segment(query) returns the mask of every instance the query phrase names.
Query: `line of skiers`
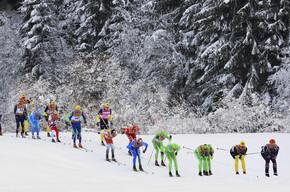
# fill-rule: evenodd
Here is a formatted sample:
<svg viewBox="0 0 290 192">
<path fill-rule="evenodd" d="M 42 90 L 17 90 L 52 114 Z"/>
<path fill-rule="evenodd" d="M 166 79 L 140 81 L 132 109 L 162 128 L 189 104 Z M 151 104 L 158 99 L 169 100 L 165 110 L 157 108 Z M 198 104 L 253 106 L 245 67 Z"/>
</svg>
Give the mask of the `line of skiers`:
<svg viewBox="0 0 290 192">
<path fill-rule="evenodd" d="M 33 100 L 27 100 L 25 94 L 23 94 L 14 108 L 14 112 L 16 123 L 16 136 L 18 137 L 20 131 L 22 137 L 27 136 L 27 119 L 29 119 L 31 125 L 32 139 L 40 139 L 39 132 L 39 123 L 42 117 L 42 112 L 40 109 L 28 112 L 27 107 L 28 104 L 33 104 Z M 179 178 L 177 159 L 176 157 L 181 147 L 175 143 L 171 144 L 172 136 L 168 136 L 166 132 L 163 131 L 158 133 L 153 137 L 152 142 L 155 152 L 155 166 L 159 166 L 158 159 L 159 151 L 161 155 L 161 166 L 166 166 L 164 162 L 164 156 L 166 156 L 169 162 L 169 176 L 172 177 L 172 160 L 174 163 L 176 174 Z M 106 152 L 106 160 L 110 161 L 109 156 L 109 152 L 111 149 L 112 158 L 111 160 L 115 161 L 113 138 L 118 135 L 115 129 L 109 129 L 113 126 L 112 117 L 112 111 L 109 107 L 109 103 L 106 103 L 103 108 L 98 111 L 97 120 L 97 126 L 102 130 L 97 132 L 101 135 L 101 144 L 107 147 Z M 137 172 L 136 164 L 136 160 L 138 157 L 139 167 L 139 171 L 144 171 L 142 167 L 140 155 L 141 155 L 140 148 L 144 146 L 143 153 L 145 153 L 149 145 L 141 139 L 143 138 L 137 138 L 136 134 L 140 131 L 138 126 L 132 126 L 130 127 L 121 129 L 121 134 L 126 134 L 129 140 L 129 144 L 127 147 L 129 155 L 133 156 L 133 170 Z M 73 148 L 83 148 L 81 142 L 82 138 L 81 133 L 81 122 L 87 123 L 85 114 L 81 110 L 80 106 L 76 106 L 75 110 L 67 114 L 65 118 L 66 121 L 71 124 L 72 130 Z M 201 177 L 203 175 L 208 176 L 213 175 L 211 168 L 211 160 L 213 159 L 214 151 L 213 147 L 209 144 L 199 145 L 194 151 L 194 154 L 199 162 L 198 170 Z M 60 117 L 55 101 L 52 101 L 45 109 L 43 114 L 47 122 L 47 136 L 52 138 L 52 142 L 55 142 L 54 137 L 56 135 L 56 142 L 61 142 L 59 139 L 59 132 L 57 124 Z M 265 161 L 265 175 L 269 177 L 269 165 L 272 160 L 274 173 L 277 177 L 277 164 L 276 159 L 279 151 L 279 147 L 276 143 L 274 139 L 271 139 L 268 144 L 262 146 L 261 154 Z M 235 171 L 238 176 L 239 172 L 238 169 L 239 159 L 242 164 L 243 173 L 246 174 L 245 156 L 247 155 L 247 148 L 244 141 L 241 141 L 239 145 L 234 145 L 230 150 L 231 155 L 235 161 Z M 0 137 L 2 134 L 2 130 L 1 123 L 2 115 L 0 111 Z M 168 146 L 164 146 L 163 142 L 166 138 L 169 142 Z M 77 147 L 76 142 L 77 138 L 79 140 L 79 144 Z M 36 131 L 37 136 L 33 135 Z"/>
</svg>

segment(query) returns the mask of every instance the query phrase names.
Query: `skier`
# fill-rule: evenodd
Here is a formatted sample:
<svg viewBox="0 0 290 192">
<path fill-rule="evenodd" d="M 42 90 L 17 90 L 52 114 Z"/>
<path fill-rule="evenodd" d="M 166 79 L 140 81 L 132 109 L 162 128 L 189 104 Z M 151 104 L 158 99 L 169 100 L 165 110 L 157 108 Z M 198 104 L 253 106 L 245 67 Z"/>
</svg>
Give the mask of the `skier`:
<svg viewBox="0 0 290 192">
<path fill-rule="evenodd" d="M 273 169 L 275 177 L 276 176 L 278 176 L 277 171 L 277 165 L 276 160 L 279 150 L 279 145 L 278 147 L 274 139 L 271 139 L 269 142 L 269 144 L 267 144 L 264 146 L 262 146 L 262 149 L 261 154 L 265 161 L 266 161 L 265 166 L 265 174 L 268 178 L 270 176 L 269 173 L 269 166 L 271 160 L 273 164 Z"/>
<path fill-rule="evenodd" d="M 48 120 L 50 115 L 51 114 L 55 111 L 58 111 L 58 109 L 56 105 L 55 101 L 51 101 L 50 105 L 47 106 L 44 111 L 44 115 L 47 122 L 47 137 L 51 137 L 50 133 L 48 132 L 50 131 L 49 126 Z"/>
<path fill-rule="evenodd" d="M 202 176 L 202 170 L 204 175 L 208 176 L 213 175 L 211 171 L 211 161 L 213 158 L 214 151 L 213 147 L 209 144 L 210 145 L 205 144 L 203 145 L 201 145 L 195 149 L 194 153 L 196 157 L 199 161 L 199 176 Z"/>
<path fill-rule="evenodd" d="M 28 109 L 28 104 L 34 104 L 33 100 L 28 100 L 26 99 L 26 95 L 24 94 L 21 95 L 22 98 L 26 109 Z M 28 136 L 27 129 L 28 131 L 28 126 L 27 117 L 24 121 L 24 123 L 25 135 Z M 22 133 L 22 128 L 21 131 Z"/>
<path fill-rule="evenodd" d="M 109 124 L 108 120 L 110 120 L 110 124 L 111 128 L 113 126 L 112 117 L 112 112 L 110 108 L 109 107 L 109 103 L 106 103 L 104 106 L 104 108 L 100 109 L 97 116 L 97 126 L 100 127 L 101 130 L 108 129 L 109 129 Z M 103 141 L 104 136 L 102 132 L 101 135 L 101 144 L 104 145 L 105 145 Z M 100 120 L 101 117 L 101 122 Z"/>
<path fill-rule="evenodd" d="M 122 134 L 124 134 L 124 132 L 127 136 L 129 140 L 129 144 L 133 141 L 137 142 L 136 141 L 136 133 L 139 132 L 139 127 L 137 126 L 131 126 L 127 128 L 122 128 Z M 132 151 L 128 150 L 128 154 L 132 156 L 131 152 Z"/>
<path fill-rule="evenodd" d="M 68 129 L 68 127 L 71 127 L 72 135 L 72 140 L 74 137 L 74 133 L 73 129 L 71 125 L 71 123 L 69 119 L 70 115 L 71 117 L 72 112 L 69 112 L 67 115 L 66 113 L 65 120 L 66 129 Z M 77 135 L 77 139 L 79 139 L 78 131 L 76 129 Z M 83 121 L 82 117 L 81 116 L 81 121 Z"/>
<path fill-rule="evenodd" d="M 137 171 L 136 166 L 136 159 L 138 156 L 139 164 L 139 169 L 140 171 L 144 171 L 141 164 L 140 151 L 140 147 L 145 146 L 145 150 L 144 148 L 143 153 L 145 153 L 148 147 L 148 144 L 144 142 L 143 141 L 140 137 L 137 141 L 134 141 L 130 143 L 127 147 L 131 152 L 133 156 L 133 171 Z"/>
<path fill-rule="evenodd" d="M 163 139 L 164 141 L 166 137 L 170 142 L 172 137 L 173 136 L 168 137 L 167 133 L 164 131 L 160 132 L 162 133 L 157 133 L 153 139 L 152 140 L 153 145 L 156 151 L 155 156 L 155 165 L 158 166 L 159 166 L 158 162 L 159 148 L 161 152 L 161 164 L 162 166 L 166 166 L 164 162 L 164 151 L 162 150 L 164 146 L 163 145 Z"/>
<path fill-rule="evenodd" d="M 106 130 L 103 131 L 105 143 L 107 147 L 106 152 L 106 160 L 109 161 L 110 161 L 109 158 L 109 151 L 111 147 L 112 158 L 112 161 L 116 161 L 114 154 L 114 149 L 113 138 L 117 136 L 117 134 L 115 130 L 114 129 L 110 131 L 106 129 Z"/>
<path fill-rule="evenodd" d="M 20 136 L 19 135 L 18 133 L 19 131 L 20 123 L 22 128 L 21 135 L 24 139 L 25 138 L 24 133 L 24 121 L 27 115 L 26 108 L 23 101 L 23 98 L 20 98 L 18 104 L 16 104 L 14 108 L 14 112 L 16 123 L 16 137 Z"/>
<path fill-rule="evenodd" d="M 37 135 L 37 139 L 41 139 L 39 135 L 39 123 L 41 119 L 42 115 L 42 113 L 40 109 L 36 111 L 34 111 L 32 112 L 30 116 L 29 114 L 29 119 L 31 126 L 32 135 L 32 139 L 36 139 L 35 135 L 34 134 L 34 128 L 36 128 Z"/>
<path fill-rule="evenodd" d="M 0 136 L 2 136 L 2 130 L 1 123 L 2 115 L 0 111 Z"/>
<path fill-rule="evenodd" d="M 230 149 L 230 153 L 233 158 L 234 160 L 235 158 L 235 167 L 236 175 L 239 175 L 238 167 L 239 161 L 240 158 L 242 164 L 243 174 L 247 174 L 246 173 L 245 156 L 247 151 L 247 147 L 245 146 L 245 142 L 243 141 L 241 141 L 239 145 L 235 145 Z"/>
<path fill-rule="evenodd" d="M 86 118 L 82 111 L 81 112 L 80 106 L 76 106 L 75 110 L 73 111 L 72 112 L 70 117 L 69 118 L 70 121 L 74 132 L 74 136 L 73 141 L 74 139 L 74 143 L 73 147 L 76 148 L 77 148 L 76 141 L 77 133 L 78 131 L 79 137 L 79 148 L 83 148 L 82 144 L 81 143 L 81 138 L 82 140 L 81 133 L 81 117 L 83 117 L 85 125 L 87 123 L 86 120 Z"/>
<path fill-rule="evenodd" d="M 178 145 L 174 143 L 175 144 L 169 144 L 165 147 L 163 147 L 163 151 L 165 151 L 165 154 L 168 159 L 169 163 L 169 176 L 172 177 L 173 177 L 171 170 L 172 165 L 172 161 L 174 161 L 175 168 L 176 172 L 176 176 L 179 177 L 180 177 L 179 173 L 178 172 L 178 166 L 176 157 L 180 149 L 180 145 L 179 147 Z"/>
<path fill-rule="evenodd" d="M 55 109 L 55 111 L 49 115 L 48 121 L 49 127 L 51 131 L 51 134 L 52 142 L 55 143 L 54 136 L 55 132 L 56 134 L 57 142 L 62 142 L 59 139 L 59 131 L 56 123 L 59 118 L 60 118 L 58 113 Z"/>
</svg>

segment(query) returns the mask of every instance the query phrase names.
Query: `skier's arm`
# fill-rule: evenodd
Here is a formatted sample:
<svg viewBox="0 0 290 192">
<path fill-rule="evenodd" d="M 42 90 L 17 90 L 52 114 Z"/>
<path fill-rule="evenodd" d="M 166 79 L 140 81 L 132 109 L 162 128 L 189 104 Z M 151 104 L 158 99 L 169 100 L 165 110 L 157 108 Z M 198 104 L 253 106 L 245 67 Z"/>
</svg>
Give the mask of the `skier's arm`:
<svg viewBox="0 0 290 192">
<path fill-rule="evenodd" d="M 74 112 L 72 110 L 70 117 L 69 118 L 70 123 L 71 121 L 71 119 L 74 114 Z"/>
<path fill-rule="evenodd" d="M 145 145 L 145 150 L 147 150 L 148 146 L 148 144 L 144 142 L 143 143 L 144 147 Z"/>
<path fill-rule="evenodd" d="M 14 115 L 16 115 L 17 107 L 17 105 L 15 105 L 14 110 Z"/>
<path fill-rule="evenodd" d="M 275 156 L 277 156 L 279 151 L 279 146 L 277 146 L 275 154 Z"/>
<path fill-rule="evenodd" d="M 48 110 L 48 107 L 47 105 L 44 111 L 46 114 Z"/>
<path fill-rule="evenodd" d="M 86 122 L 86 118 L 83 112 L 82 111 L 82 115 L 84 122 Z"/>
</svg>

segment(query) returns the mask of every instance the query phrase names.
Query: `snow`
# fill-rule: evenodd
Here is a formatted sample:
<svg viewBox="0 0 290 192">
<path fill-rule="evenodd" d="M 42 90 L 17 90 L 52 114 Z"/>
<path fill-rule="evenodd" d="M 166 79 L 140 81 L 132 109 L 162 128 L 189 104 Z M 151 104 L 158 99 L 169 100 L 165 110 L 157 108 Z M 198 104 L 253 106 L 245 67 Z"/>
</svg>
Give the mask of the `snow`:
<svg viewBox="0 0 290 192">
<path fill-rule="evenodd" d="M 168 178 L 168 168 L 155 167 L 153 164 L 154 160 L 154 153 L 149 165 L 147 163 L 152 151 L 152 135 L 142 135 L 143 140 L 149 144 L 149 148 L 145 154 L 142 153 L 142 160 L 143 168 L 151 174 L 139 173 L 132 172 L 132 158 L 126 154 L 127 150 L 125 148 L 128 143 L 128 138 L 124 135 L 118 135 L 114 140 L 115 146 L 119 149 L 116 149 L 116 157 L 119 162 L 127 164 L 126 166 L 110 163 L 105 161 L 105 147 L 100 145 L 100 137 L 97 133 L 83 132 L 83 145 L 94 152 L 87 152 L 72 148 L 71 143 L 71 133 L 60 133 L 61 144 L 52 143 L 45 136 L 46 133 L 41 133 L 42 140 L 36 140 L 17 138 L 14 137 L 14 133 L 5 134 L 0 139 L 0 168 L 1 172 L 0 177 L 1 184 L 0 191 L 11 192 L 17 191 L 28 192 L 40 191 L 45 192 L 52 191 L 56 192 L 71 191 L 98 191 L 102 190 L 109 191 L 188 191 L 217 191 L 232 192 L 233 188 L 236 192 L 244 192 L 259 191 L 270 192 L 274 191 L 285 192 L 289 190 L 289 172 L 290 170 L 288 161 L 290 156 L 287 150 L 289 137 L 289 134 L 276 133 L 260 134 L 213 134 L 191 135 L 173 135 L 173 141 L 181 146 L 195 148 L 204 143 L 211 143 L 215 149 L 215 154 L 212 163 L 213 176 L 209 177 L 198 177 L 198 162 L 192 154 L 186 154 L 191 151 L 181 148 L 177 157 L 178 161 L 179 171 L 181 178 Z M 280 152 L 277 159 L 279 177 L 272 176 L 272 163 L 270 167 L 270 178 L 264 177 L 264 161 L 260 154 L 250 155 L 246 156 L 247 175 L 242 175 L 236 176 L 234 170 L 234 161 L 227 151 L 216 150 L 217 147 L 226 149 L 230 149 L 232 145 L 237 144 L 242 140 L 245 141 L 248 148 L 248 153 L 259 152 L 262 146 L 271 138 L 274 138 L 280 147 Z M 168 144 L 166 140 L 163 144 Z"/>
</svg>

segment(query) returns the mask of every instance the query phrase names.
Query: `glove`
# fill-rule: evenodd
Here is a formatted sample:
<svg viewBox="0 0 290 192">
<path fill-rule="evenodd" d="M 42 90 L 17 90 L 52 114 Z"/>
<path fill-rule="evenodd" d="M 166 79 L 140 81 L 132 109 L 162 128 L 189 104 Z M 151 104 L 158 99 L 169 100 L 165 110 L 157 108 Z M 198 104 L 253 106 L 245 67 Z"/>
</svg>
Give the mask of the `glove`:
<svg viewBox="0 0 290 192">
<path fill-rule="evenodd" d="M 113 122 L 110 122 L 110 125 L 113 126 Z"/>
<path fill-rule="evenodd" d="M 275 160 L 277 157 L 278 156 L 274 156 L 271 158 Z"/>
<path fill-rule="evenodd" d="M 100 125 L 100 123 L 98 121 L 96 125 L 99 127 Z"/>
<path fill-rule="evenodd" d="M 145 153 L 147 149 L 145 149 L 144 148 L 143 153 Z"/>
<path fill-rule="evenodd" d="M 156 136 L 156 139 L 159 139 L 159 136 Z"/>
<path fill-rule="evenodd" d="M 85 124 L 87 124 L 87 121 L 84 121 Z"/>
<path fill-rule="evenodd" d="M 175 152 L 175 156 L 177 156 L 177 154 L 179 153 Z"/>
<path fill-rule="evenodd" d="M 74 122 L 71 122 L 71 125 L 74 126 Z"/>
<path fill-rule="evenodd" d="M 169 137 L 170 141 L 172 139 L 172 135 L 170 135 Z"/>
<path fill-rule="evenodd" d="M 100 134 L 99 130 L 97 133 Z"/>
<path fill-rule="evenodd" d="M 161 152 L 161 155 L 164 156 L 164 152 Z"/>
<path fill-rule="evenodd" d="M 15 116 L 15 120 L 17 121 L 18 120 L 18 116 L 16 114 Z"/>
<path fill-rule="evenodd" d="M 34 102 L 32 99 L 30 103 L 31 104 L 32 104 L 33 106 Z"/>
</svg>

